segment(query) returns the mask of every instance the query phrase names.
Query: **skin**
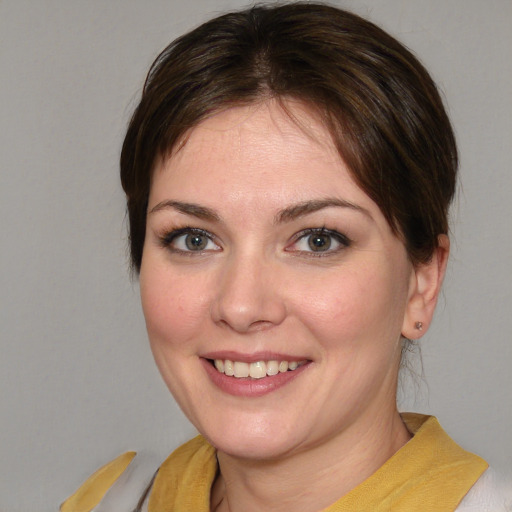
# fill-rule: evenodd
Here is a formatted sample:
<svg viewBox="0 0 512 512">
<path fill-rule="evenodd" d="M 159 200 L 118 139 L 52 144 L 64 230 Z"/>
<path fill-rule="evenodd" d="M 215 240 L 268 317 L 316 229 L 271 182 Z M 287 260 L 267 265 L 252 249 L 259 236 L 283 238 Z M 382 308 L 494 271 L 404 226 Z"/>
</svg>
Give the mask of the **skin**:
<svg viewBox="0 0 512 512">
<path fill-rule="evenodd" d="M 232 108 L 203 121 L 189 132 L 179 150 L 156 164 L 150 190 L 146 235 L 140 277 L 141 297 L 152 351 L 163 378 L 190 421 L 218 450 L 220 473 L 212 490 L 212 510 L 275 510 L 316 511 L 326 507 L 368 477 L 411 438 L 398 413 L 395 399 L 402 335 L 415 339 L 429 327 L 449 251 L 446 237 L 440 239 L 440 247 L 428 265 L 413 267 L 401 240 L 393 234 L 377 205 L 355 184 L 323 125 L 304 105 L 288 102 L 294 120 L 272 101 L 249 106 Z M 206 373 L 203 356 L 214 351 L 233 351 L 246 355 L 262 352 L 284 353 L 309 363 L 306 368 L 285 386 L 259 397 L 236 397 L 219 389 Z M 325 229 L 342 234 L 340 239 L 324 234 L 323 240 L 332 242 L 328 251 L 313 252 L 306 229 Z M 183 227 L 205 230 L 199 239 L 206 244 L 202 251 L 191 251 L 185 243 L 192 238 L 183 232 L 173 238 L 168 234 Z M 423 322 L 423 332 L 414 329 L 415 321 Z"/>
</svg>

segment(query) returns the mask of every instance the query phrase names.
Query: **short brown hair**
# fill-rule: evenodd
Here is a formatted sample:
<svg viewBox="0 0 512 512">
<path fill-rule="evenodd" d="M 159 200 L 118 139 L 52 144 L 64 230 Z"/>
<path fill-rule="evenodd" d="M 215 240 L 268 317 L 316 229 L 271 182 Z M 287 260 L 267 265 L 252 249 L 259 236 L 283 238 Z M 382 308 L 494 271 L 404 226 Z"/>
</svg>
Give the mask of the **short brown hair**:
<svg viewBox="0 0 512 512">
<path fill-rule="evenodd" d="M 354 14 L 323 4 L 298 2 L 271 7 L 259 6 L 217 17 L 174 41 L 155 60 L 147 76 L 140 102 L 131 119 L 121 152 L 121 180 L 127 199 L 132 265 L 140 271 L 146 227 L 146 214 L 151 175 L 156 158 L 170 153 L 184 133 L 212 114 L 235 105 L 246 104 L 270 98 L 302 100 L 316 109 L 330 132 L 341 156 L 347 164 L 356 183 L 378 205 L 394 232 L 403 239 L 411 261 L 416 264 L 429 261 L 438 243 L 438 235 L 448 232 L 448 209 L 456 188 L 457 152 L 454 135 L 436 85 L 420 62 L 400 43 L 377 26 Z"/>
</svg>

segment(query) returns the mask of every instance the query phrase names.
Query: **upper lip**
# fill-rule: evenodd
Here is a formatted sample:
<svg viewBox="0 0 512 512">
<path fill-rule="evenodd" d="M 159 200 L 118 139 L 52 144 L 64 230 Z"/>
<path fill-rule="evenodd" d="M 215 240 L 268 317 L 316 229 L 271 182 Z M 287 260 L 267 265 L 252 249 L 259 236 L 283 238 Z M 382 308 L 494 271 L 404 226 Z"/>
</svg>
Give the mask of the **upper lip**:
<svg viewBox="0 0 512 512">
<path fill-rule="evenodd" d="M 216 360 L 214 359 L 236 361 L 249 363 L 261 361 L 308 361 L 309 358 L 302 356 L 280 353 L 269 351 L 260 351 L 248 354 L 249 353 L 242 353 L 237 351 L 224 350 L 218 351 L 201 354 L 201 357 L 205 359 Z"/>
</svg>

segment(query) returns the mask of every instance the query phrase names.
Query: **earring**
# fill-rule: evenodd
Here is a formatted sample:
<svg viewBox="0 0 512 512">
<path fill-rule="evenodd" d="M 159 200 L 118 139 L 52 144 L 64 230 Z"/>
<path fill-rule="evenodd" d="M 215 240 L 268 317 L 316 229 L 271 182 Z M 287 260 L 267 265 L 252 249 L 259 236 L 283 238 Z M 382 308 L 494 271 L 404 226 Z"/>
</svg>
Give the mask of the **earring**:
<svg viewBox="0 0 512 512">
<path fill-rule="evenodd" d="M 422 331 L 423 329 L 423 323 L 421 321 L 417 321 L 414 326 L 416 330 Z"/>
</svg>

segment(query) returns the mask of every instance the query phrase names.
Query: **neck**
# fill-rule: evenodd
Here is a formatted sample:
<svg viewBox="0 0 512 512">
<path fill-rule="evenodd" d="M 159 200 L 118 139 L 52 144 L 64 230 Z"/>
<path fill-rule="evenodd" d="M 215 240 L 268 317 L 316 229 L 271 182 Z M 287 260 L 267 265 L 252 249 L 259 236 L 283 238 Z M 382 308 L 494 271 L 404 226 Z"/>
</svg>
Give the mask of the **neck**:
<svg viewBox="0 0 512 512">
<path fill-rule="evenodd" d="M 395 408 L 385 414 L 368 414 L 366 418 L 319 444 L 302 449 L 277 460 L 249 460 L 237 458 L 221 452 L 218 453 L 220 473 L 212 489 L 211 510 L 218 512 L 254 512 L 263 510 L 275 512 L 288 512 L 292 509 L 296 512 L 315 512 L 323 509 L 336 501 L 371 475 L 402 446 L 410 439 L 410 435 Z"/>
</svg>

